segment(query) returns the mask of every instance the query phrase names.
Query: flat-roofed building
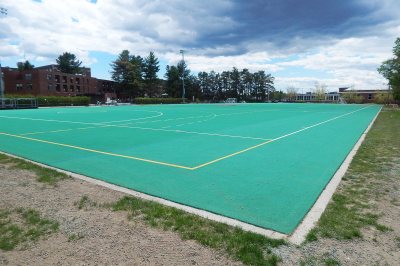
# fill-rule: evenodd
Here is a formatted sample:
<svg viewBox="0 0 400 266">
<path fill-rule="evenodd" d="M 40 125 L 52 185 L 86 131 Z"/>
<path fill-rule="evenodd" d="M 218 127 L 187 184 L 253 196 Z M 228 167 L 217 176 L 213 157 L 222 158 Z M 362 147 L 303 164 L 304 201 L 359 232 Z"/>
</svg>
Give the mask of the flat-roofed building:
<svg viewBox="0 0 400 266">
<path fill-rule="evenodd" d="M 339 93 L 335 92 L 327 92 L 322 95 L 317 95 L 316 93 L 312 92 L 307 92 L 305 93 L 300 93 L 296 94 L 296 101 L 303 102 L 337 102 L 340 100 L 340 96 Z"/>
</svg>

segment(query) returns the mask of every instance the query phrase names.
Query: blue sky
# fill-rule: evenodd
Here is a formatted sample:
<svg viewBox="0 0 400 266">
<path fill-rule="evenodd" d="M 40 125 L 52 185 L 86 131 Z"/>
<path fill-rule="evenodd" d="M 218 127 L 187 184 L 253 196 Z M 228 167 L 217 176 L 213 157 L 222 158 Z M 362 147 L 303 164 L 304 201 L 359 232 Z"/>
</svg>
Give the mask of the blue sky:
<svg viewBox="0 0 400 266">
<path fill-rule="evenodd" d="M 400 36 L 400 6 L 397 0 L 259 0 L 245 1 L 241 0 L 195 1 L 169 0 L 71 0 L 67 1 L 55 0 L 2 0 L 0 6 L 8 9 L 8 15 L 0 15 L 0 59 L 3 66 L 15 66 L 17 61 L 28 60 L 37 66 L 54 63 L 57 56 L 66 51 L 74 53 L 87 66 L 92 68 L 92 76 L 109 79 L 110 64 L 122 50 L 127 49 L 133 54 L 145 56 L 153 50 L 161 62 L 159 77 L 163 76 L 166 64 L 175 64 L 182 58 L 178 51 L 184 48 L 186 62 L 193 73 L 214 70 L 218 72 L 236 67 L 240 69 L 248 68 L 252 71 L 264 70 L 274 76 L 276 88 L 284 90 L 289 87 L 304 89 L 314 88 L 316 84 L 325 84 L 331 91 L 343 86 L 353 86 L 360 89 L 380 89 L 386 87 L 386 81 L 375 71 L 382 61 L 390 58 L 395 39 Z"/>
</svg>

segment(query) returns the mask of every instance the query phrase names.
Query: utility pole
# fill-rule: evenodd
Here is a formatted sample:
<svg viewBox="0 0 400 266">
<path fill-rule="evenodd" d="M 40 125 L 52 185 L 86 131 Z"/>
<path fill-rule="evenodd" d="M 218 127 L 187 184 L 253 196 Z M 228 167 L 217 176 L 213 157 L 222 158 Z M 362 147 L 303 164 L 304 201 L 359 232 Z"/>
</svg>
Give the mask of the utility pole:
<svg viewBox="0 0 400 266">
<path fill-rule="evenodd" d="M 0 100 L 1 98 L 0 104 L 0 108 L 3 108 L 4 106 L 4 87 L 2 71 L 1 66 L 1 60 L 0 63 Z M 7 15 L 7 9 L 0 7 L 0 14 L 5 15 Z"/>
<path fill-rule="evenodd" d="M 184 67 L 185 63 L 184 58 L 184 50 L 180 50 L 180 52 L 182 55 L 182 101 L 184 104 L 185 100 L 185 92 L 184 77 L 185 70 Z"/>
</svg>

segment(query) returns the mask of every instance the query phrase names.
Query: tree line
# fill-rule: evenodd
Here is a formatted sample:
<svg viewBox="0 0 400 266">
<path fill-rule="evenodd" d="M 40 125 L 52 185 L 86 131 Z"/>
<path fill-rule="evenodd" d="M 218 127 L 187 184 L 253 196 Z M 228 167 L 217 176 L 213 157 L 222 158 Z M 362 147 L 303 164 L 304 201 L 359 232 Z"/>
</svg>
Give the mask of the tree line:
<svg viewBox="0 0 400 266">
<path fill-rule="evenodd" d="M 247 69 L 238 70 L 237 68 L 219 73 L 214 71 L 206 72 L 201 72 L 196 75 L 192 74 L 185 61 L 181 60 L 175 65 L 166 65 L 165 80 L 158 79 L 157 74 L 160 69 L 159 61 L 154 52 L 150 52 L 148 56 L 144 58 L 130 54 L 129 50 L 124 50 L 119 55 L 117 59 L 111 63 L 111 69 L 112 79 L 116 82 L 119 95 L 134 97 L 160 97 L 163 93 L 173 98 L 179 98 L 184 97 L 188 99 L 196 99 L 204 101 L 219 101 L 228 98 L 236 98 L 241 101 L 264 101 L 268 99 L 269 95 L 275 92 L 274 83 L 274 77 L 270 74 L 266 74 L 265 71 L 251 72 Z"/>
<path fill-rule="evenodd" d="M 195 75 L 190 71 L 185 61 L 181 60 L 175 65 L 167 65 L 164 79 L 159 79 L 157 74 L 160 70 L 160 66 L 159 61 L 154 52 L 150 52 L 147 57 L 143 57 L 131 54 L 128 50 L 123 50 L 114 61 L 110 63 L 111 71 L 111 78 L 115 83 L 115 87 L 118 97 L 126 99 L 133 99 L 139 97 L 158 97 L 165 96 L 173 98 L 180 98 L 184 97 L 190 100 L 194 99 L 202 101 L 220 101 L 229 98 L 235 98 L 240 101 L 264 101 L 283 95 L 275 92 L 274 83 L 274 78 L 271 74 L 267 74 L 263 71 L 251 72 L 245 68 L 240 70 L 235 67 L 229 70 L 218 73 L 214 71 L 206 72 L 201 72 Z M 81 74 L 83 69 L 81 61 L 72 53 L 65 52 L 56 59 L 57 67 L 61 72 L 71 74 Z M 19 70 L 28 70 L 35 67 L 28 61 L 16 63 Z"/>
</svg>

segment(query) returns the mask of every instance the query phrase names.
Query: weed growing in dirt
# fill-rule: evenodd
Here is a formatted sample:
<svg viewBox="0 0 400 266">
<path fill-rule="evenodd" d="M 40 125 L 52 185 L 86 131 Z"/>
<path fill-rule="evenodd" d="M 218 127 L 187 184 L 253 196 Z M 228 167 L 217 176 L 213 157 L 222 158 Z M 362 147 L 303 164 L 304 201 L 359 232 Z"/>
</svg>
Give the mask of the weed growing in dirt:
<svg viewBox="0 0 400 266">
<path fill-rule="evenodd" d="M 142 219 L 151 226 L 177 232 L 183 239 L 188 239 L 195 240 L 201 244 L 216 249 L 225 250 L 228 254 L 246 264 L 253 265 L 275 265 L 281 260 L 270 249 L 285 244 L 285 240 L 275 240 L 253 233 L 244 231 L 240 229 L 205 219 L 195 215 L 190 214 L 178 209 L 166 206 L 153 202 L 125 196 L 116 202 L 109 205 L 114 211 L 129 211 L 129 219 Z"/>
<path fill-rule="evenodd" d="M 397 237 L 395 238 L 397 243 L 397 247 L 400 248 L 400 237 Z"/>
<path fill-rule="evenodd" d="M 300 261 L 300 266 L 317 266 L 321 265 L 330 266 L 339 266 L 342 264 L 334 258 L 332 258 L 329 254 L 325 254 L 325 256 L 323 257 L 310 256 L 305 259 Z"/>
<path fill-rule="evenodd" d="M 81 239 L 85 237 L 84 236 L 78 233 L 79 234 L 73 234 L 69 235 L 68 240 L 68 242 L 73 242 Z"/>
<path fill-rule="evenodd" d="M 89 199 L 90 198 L 86 195 L 83 195 L 79 201 L 74 203 L 74 205 L 78 207 L 78 209 L 81 209 L 89 207 L 93 207 L 97 206 L 97 203 Z"/>
<path fill-rule="evenodd" d="M 37 210 L 19 208 L 14 210 L 8 210 L 0 209 L 0 249 L 5 250 L 12 250 L 18 245 L 30 241 L 36 241 L 40 238 L 55 232 L 58 230 L 59 226 L 58 222 L 41 217 Z"/>
<path fill-rule="evenodd" d="M 46 183 L 52 185 L 56 185 L 57 182 L 64 179 L 68 178 L 69 176 L 63 173 L 58 172 L 52 169 L 47 168 L 28 162 L 21 159 L 10 157 L 3 154 L 0 154 L 0 164 L 8 164 L 12 165 L 12 168 L 33 171 L 37 176 L 37 180 L 40 182 Z"/>
</svg>

